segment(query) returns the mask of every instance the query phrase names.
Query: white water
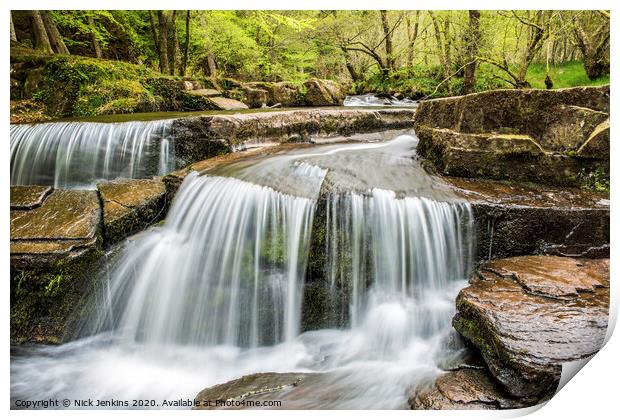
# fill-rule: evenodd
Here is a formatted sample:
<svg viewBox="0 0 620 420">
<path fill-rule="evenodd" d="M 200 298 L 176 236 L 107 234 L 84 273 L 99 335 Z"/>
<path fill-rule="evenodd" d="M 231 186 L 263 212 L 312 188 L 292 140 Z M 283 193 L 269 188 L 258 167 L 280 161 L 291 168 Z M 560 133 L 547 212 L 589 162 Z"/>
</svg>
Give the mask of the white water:
<svg viewBox="0 0 620 420">
<path fill-rule="evenodd" d="M 379 97 L 373 94 L 364 94 L 362 95 L 355 95 L 347 96 L 344 100 L 343 105 L 353 107 L 391 106 L 404 107 L 416 107 L 418 102 L 408 98 L 400 99 L 400 100 L 393 97 Z"/>
<path fill-rule="evenodd" d="M 10 125 L 11 160 L 11 185 L 52 185 L 58 188 L 90 188 L 99 180 L 121 177 L 134 178 L 144 178 L 156 175 L 163 175 L 174 169 L 174 157 L 172 151 L 170 131 L 171 120 L 158 120 L 160 121 L 115 123 L 65 122 L 50 123 Z"/>
<path fill-rule="evenodd" d="M 60 346 L 19 347 L 11 363 L 11 400 L 49 398 L 156 399 L 193 398 L 201 389 L 255 372 L 318 372 L 322 375 L 305 391 L 305 408 L 400 408 L 405 405 L 408 391 L 418 382 L 438 374 L 443 360 L 452 357 L 455 349 L 448 344 L 456 293 L 463 287 L 471 256 L 471 214 L 468 204 L 440 202 L 421 197 L 398 197 L 391 191 L 375 188 L 366 192 L 335 194 L 331 197 L 326 220 L 327 280 L 332 288 L 350 288 L 350 328 L 299 332 L 304 275 L 315 206 L 314 198 L 289 196 L 247 181 L 253 171 L 246 165 L 240 171 L 245 181 L 219 176 L 208 177 L 193 175 L 186 179 L 163 227 L 151 229 L 129 243 L 107 284 L 94 328 L 95 335 Z M 260 164 L 259 179 L 267 179 L 269 170 L 277 170 L 280 177 L 287 164 L 295 182 L 312 184 L 300 189 L 316 193 L 326 172 L 304 162 L 304 156 L 298 153 Z M 327 147 L 327 156 L 350 153 L 345 146 L 336 152 Z M 395 150 L 391 143 L 383 150 L 372 145 L 367 152 Z M 382 161 L 401 164 L 389 154 Z M 310 150 L 306 156 L 316 159 L 317 153 Z M 408 139 L 397 140 L 399 150 Z M 340 257 L 349 262 L 338 265 Z"/>
</svg>

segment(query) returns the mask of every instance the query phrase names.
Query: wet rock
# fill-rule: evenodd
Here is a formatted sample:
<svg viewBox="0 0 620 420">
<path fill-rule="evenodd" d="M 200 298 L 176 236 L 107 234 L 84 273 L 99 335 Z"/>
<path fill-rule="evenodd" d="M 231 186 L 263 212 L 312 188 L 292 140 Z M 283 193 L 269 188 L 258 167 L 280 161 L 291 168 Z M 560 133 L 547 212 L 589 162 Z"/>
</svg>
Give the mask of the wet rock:
<svg viewBox="0 0 620 420">
<path fill-rule="evenodd" d="M 304 83 L 306 90 L 305 101 L 307 105 L 314 106 L 319 106 L 342 105 L 345 96 L 340 86 L 336 83 L 330 80 L 310 79 Z"/>
<path fill-rule="evenodd" d="M 282 400 L 302 383 L 315 374 L 299 373 L 278 373 L 268 372 L 248 375 L 232 381 L 205 389 L 199 392 L 195 399 L 198 403 L 195 409 L 203 410 L 214 409 L 229 409 L 252 408 L 251 402 L 259 402 L 265 400 Z M 287 404 L 280 407 L 268 407 L 271 408 L 304 408 L 296 407 Z"/>
<path fill-rule="evenodd" d="M 552 254 L 562 256 L 587 257 L 609 257 L 610 231 L 610 221 L 609 194 L 588 192 L 573 188 L 560 188 L 529 184 L 521 185 L 513 183 L 450 177 L 444 177 L 459 193 L 471 203 L 475 222 L 478 261 L 522 255 L 537 254 Z"/>
<path fill-rule="evenodd" d="M 450 372 L 444 373 L 437 378 L 434 383 L 420 386 L 413 391 L 408 401 L 411 409 L 418 410 L 476 410 L 499 409 L 510 409 L 526 407 L 536 404 L 537 400 L 528 401 L 514 398 L 508 394 L 486 369 L 463 368 Z"/>
<path fill-rule="evenodd" d="M 217 97 L 209 97 L 208 99 L 213 105 L 213 109 L 226 110 L 241 110 L 248 109 L 248 106 L 242 102 L 238 101 L 234 99 L 216 96 Z"/>
<path fill-rule="evenodd" d="M 166 213 L 168 202 L 165 185 L 161 180 L 153 179 L 119 179 L 112 181 L 97 184 L 103 206 L 103 219 L 106 244 L 117 242 L 163 219 Z"/>
<path fill-rule="evenodd" d="M 589 177 L 595 176 L 609 180 L 609 161 L 603 150 L 608 150 L 609 137 L 605 135 L 605 122 L 609 117 L 609 86 L 594 87 L 551 90 L 505 90 L 491 91 L 457 97 L 423 101 L 419 104 L 415 127 L 420 140 L 417 150 L 441 172 L 447 175 L 537 182 L 555 185 L 578 186 L 587 186 Z M 603 153 L 580 153 L 578 152 L 593 136 Z"/>
<path fill-rule="evenodd" d="M 601 159 L 609 159 L 610 155 L 610 125 L 609 118 L 597 126 L 583 144 L 577 151 L 577 156 L 584 158 Z"/>
<path fill-rule="evenodd" d="M 483 267 L 473 276 L 470 286 L 462 290 L 457 298 L 457 314 L 453 320 L 454 328 L 479 349 L 493 376 L 515 397 L 534 397 L 548 394 L 556 389 L 560 376 L 562 363 L 583 359 L 594 355 L 602 346 L 606 332 L 609 313 L 609 259 L 579 259 L 549 256 L 526 256 L 493 261 Z"/>
<path fill-rule="evenodd" d="M 10 256 L 11 328 L 11 340 L 57 342 L 62 339 L 83 296 L 92 286 L 93 277 L 88 270 L 101 255 L 100 214 L 99 200 L 96 191 L 56 190 L 47 193 L 47 187 L 12 187 L 11 232 Z"/>
<path fill-rule="evenodd" d="M 12 186 L 10 190 L 10 200 L 11 210 L 28 210 L 40 206 L 48 195 L 53 191 L 52 187 L 46 186 Z"/>
<path fill-rule="evenodd" d="M 389 129 L 411 128 L 416 110 L 406 109 L 364 110 L 334 109 L 305 109 L 282 111 L 247 113 L 193 117 L 173 120 L 172 130 L 175 140 L 175 155 L 177 159 L 177 166 L 181 167 L 252 144 L 274 142 L 288 142 L 292 137 L 309 141 L 311 136 L 350 135 L 360 133 Z"/>
</svg>

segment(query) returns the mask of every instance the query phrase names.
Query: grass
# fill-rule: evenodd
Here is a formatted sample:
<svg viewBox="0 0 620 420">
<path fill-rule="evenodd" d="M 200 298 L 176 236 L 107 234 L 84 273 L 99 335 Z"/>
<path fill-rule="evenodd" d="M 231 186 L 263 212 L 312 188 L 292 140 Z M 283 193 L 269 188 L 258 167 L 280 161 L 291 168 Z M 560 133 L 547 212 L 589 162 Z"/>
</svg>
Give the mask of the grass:
<svg viewBox="0 0 620 420">
<path fill-rule="evenodd" d="M 553 82 L 553 88 L 564 88 L 580 86 L 594 86 L 610 84 L 610 76 L 606 75 L 593 81 L 588 78 L 584 69 L 582 61 L 572 61 L 550 67 L 550 75 Z M 544 82 L 546 75 L 546 65 L 543 63 L 535 63 L 529 66 L 526 78 L 534 88 L 545 88 Z"/>
</svg>

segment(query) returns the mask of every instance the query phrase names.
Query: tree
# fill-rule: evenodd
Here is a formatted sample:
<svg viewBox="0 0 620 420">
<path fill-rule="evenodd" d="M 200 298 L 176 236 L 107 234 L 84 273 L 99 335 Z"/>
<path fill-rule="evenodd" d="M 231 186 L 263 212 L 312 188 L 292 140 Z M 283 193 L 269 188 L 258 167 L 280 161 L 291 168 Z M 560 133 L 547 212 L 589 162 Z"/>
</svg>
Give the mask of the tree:
<svg viewBox="0 0 620 420">
<path fill-rule="evenodd" d="M 609 72 L 609 46 L 610 38 L 609 13 L 602 11 L 587 12 L 580 12 L 586 16 L 575 16 L 573 30 L 575 39 L 578 47 L 583 57 L 584 68 L 589 79 L 594 80 Z M 588 30 L 588 24 L 594 26 L 593 30 Z"/>
<path fill-rule="evenodd" d="M 161 11 L 157 11 L 159 27 L 159 45 L 160 67 L 161 72 L 165 74 L 170 74 L 170 69 L 168 57 L 168 20 L 167 15 L 165 11 L 159 10 Z"/>
<path fill-rule="evenodd" d="M 386 65 L 389 70 L 393 70 L 395 68 L 393 52 L 392 39 L 392 31 L 390 28 L 389 24 L 386 10 L 380 10 L 380 13 L 384 38 L 385 47 L 386 55 Z"/>
<path fill-rule="evenodd" d="M 86 16 L 87 23 L 90 29 L 89 37 L 90 37 L 93 48 L 95 52 L 95 56 L 100 59 L 102 58 L 102 50 L 101 45 L 99 41 L 97 33 L 95 29 L 95 24 L 93 19 L 89 12 L 85 12 Z"/>
<path fill-rule="evenodd" d="M 172 75 L 180 73 L 180 49 L 178 36 L 178 32 L 176 23 L 177 11 L 173 9 L 170 22 L 172 34 L 172 45 L 170 59 L 170 71 Z"/>
<path fill-rule="evenodd" d="M 476 79 L 475 75 L 478 63 L 477 57 L 481 38 L 480 25 L 480 10 L 469 10 L 469 24 L 465 39 L 466 45 L 466 59 L 463 86 L 463 94 L 473 93 Z"/>
<path fill-rule="evenodd" d="M 51 46 L 54 53 L 60 54 L 64 54 L 68 55 L 69 51 L 66 46 L 60 33 L 52 17 L 48 11 L 39 11 Z"/>
<path fill-rule="evenodd" d="M 10 12 L 10 38 L 11 42 L 17 42 L 17 39 L 14 25 L 13 21 L 12 12 Z"/>
<path fill-rule="evenodd" d="M 181 70 L 181 76 L 185 76 L 187 70 L 188 56 L 189 52 L 190 36 L 190 10 L 186 10 L 185 27 L 185 39 L 183 57 L 182 65 Z"/>
<path fill-rule="evenodd" d="M 406 17 L 408 43 L 407 48 L 407 66 L 412 68 L 415 52 L 415 45 L 418 35 L 419 31 L 420 15 L 420 11 L 415 11 L 415 21 L 413 27 L 413 33 L 411 30 L 411 21 L 409 16 Z"/>
<path fill-rule="evenodd" d="M 40 11 L 36 10 L 29 11 L 31 18 L 31 24 L 33 40 L 33 47 L 45 53 L 53 54 L 53 50 L 41 15 Z"/>
</svg>

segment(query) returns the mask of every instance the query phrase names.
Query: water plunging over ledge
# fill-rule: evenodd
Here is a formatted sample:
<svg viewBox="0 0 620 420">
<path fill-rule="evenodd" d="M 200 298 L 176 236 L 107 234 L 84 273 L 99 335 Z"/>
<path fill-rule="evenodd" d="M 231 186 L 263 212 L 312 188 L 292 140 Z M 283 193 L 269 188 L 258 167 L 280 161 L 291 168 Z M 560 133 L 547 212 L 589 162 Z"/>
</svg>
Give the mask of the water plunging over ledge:
<svg viewBox="0 0 620 420">
<path fill-rule="evenodd" d="M 469 205 L 452 197 L 414 161 L 416 137 L 404 136 L 385 143 L 322 146 L 234 164 L 185 178 L 164 225 L 151 229 L 127 241 L 119 259 L 103 280 L 97 309 L 84 337 L 60 346 L 21 346 L 14 349 L 11 365 L 11 399 L 53 397 L 123 399 L 144 398 L 157 400 L 194 397 L 200 389 L 256 372 L 313 372 L 318 374 L 306 394 L 305 408 L 401 408 L 412 385 L 441 371 L 438 366 L 456 350 L 447 345 L 455 293 L 463 286 L 470 265 L 472 219 Z M 346 296 L 350 321 L 333 329 L 302 331 L 306 267 L 313 245 L 322 236 L 326 259 L 322 281 L 328 289 Z M 318 216 L 319 200 L 328 200 L 326 212 Z M 400 180 L 391 175 L 399 168 L 405 171 Z"/>
<path fill-rule="evenodd" d="M 57 188 L 92 188 L 98 180 L 121 177 L 134 178 L 145 178 L 157 175 L 163 175 L 175 169 L 172 139 L 170 133 L 171 119 L 147 122 L 105 123 L 65 122 L 11 125 L 10 130 L 11 156 L 11 185 L 52 185 Z"/>
</svg>

